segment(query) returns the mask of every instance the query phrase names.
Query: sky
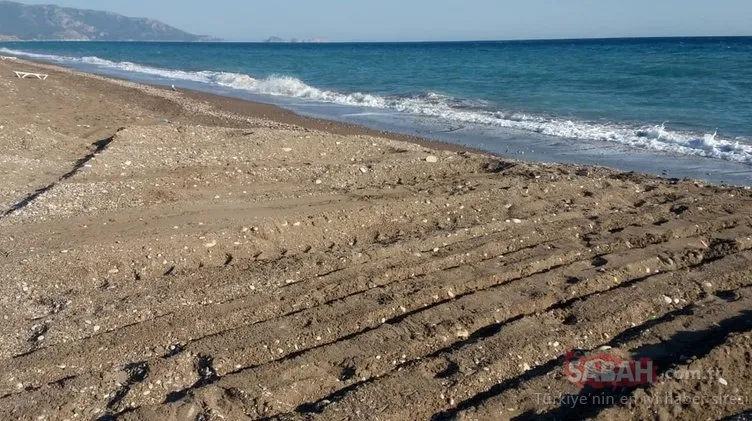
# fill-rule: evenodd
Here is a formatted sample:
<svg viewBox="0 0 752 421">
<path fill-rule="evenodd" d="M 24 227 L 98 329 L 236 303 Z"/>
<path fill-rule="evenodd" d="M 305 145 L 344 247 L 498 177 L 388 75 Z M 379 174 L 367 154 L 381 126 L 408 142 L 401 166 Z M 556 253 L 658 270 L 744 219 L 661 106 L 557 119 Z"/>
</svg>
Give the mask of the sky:
<svg viewBox="0 0 752 421">
<path fill-rule="evenodd" d="M 56 4 L 64 6 L 110 11 L 130 16 L 154 18 L 192 33 L 219 37 L 231 41 L 260 41 L 273 36 L 285 38 L 322 38 L 331 41 L 419 41 L 535 39 L 613 37 L 672 36 L 752 35 L 752 0 L 211 0 L 30 0 L 15 0 L 29 4 Z"/>
</svg>

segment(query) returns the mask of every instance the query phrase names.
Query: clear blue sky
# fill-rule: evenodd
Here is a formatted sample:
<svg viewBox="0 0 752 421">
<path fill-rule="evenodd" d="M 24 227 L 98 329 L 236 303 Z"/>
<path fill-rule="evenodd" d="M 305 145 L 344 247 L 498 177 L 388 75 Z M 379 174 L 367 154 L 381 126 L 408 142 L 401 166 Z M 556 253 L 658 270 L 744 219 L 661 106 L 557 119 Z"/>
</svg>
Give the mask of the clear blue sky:
<svg viewBox="0 0 752 421">
<path fill-rule="evenodd" d="M 259 41 L 273 35 L 285 38 L 302 38 L 319 37 L 334 41 L 464 40 L 481 40 L 639 36 L 752 35 L 752 0 L 211 0 L 47 0 L 19 0 L 24 3 L 52 3 L 67 6 L 111 11 L 131 16 L 151 17 L 193 33 L 217 36 L 228 40 Z"/>
</svg>

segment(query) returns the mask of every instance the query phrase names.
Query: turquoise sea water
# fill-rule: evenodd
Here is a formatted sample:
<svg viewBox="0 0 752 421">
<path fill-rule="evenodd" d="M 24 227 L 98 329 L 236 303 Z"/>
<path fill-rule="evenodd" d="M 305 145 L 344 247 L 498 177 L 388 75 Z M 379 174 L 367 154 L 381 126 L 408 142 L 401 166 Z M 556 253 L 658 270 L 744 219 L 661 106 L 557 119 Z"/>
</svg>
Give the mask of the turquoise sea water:
<svg viewBox="0 0 752 421">
<path fill-rule="evenodd" d="M 473 146 L 522 159 L 600 164 L 679 177 L 685 176 L 752 185 L 752 38 L 675 38 L 669 39 L 567 40 L 556 41 L 352 44 L 276 44 L 90 43 L 64 42 L 0 43 L 0 54 L 42 59 L 85 70 L 147 82 L 169 84 L 274 103 L 308 115 L 341 120 Z"/>
</svg>

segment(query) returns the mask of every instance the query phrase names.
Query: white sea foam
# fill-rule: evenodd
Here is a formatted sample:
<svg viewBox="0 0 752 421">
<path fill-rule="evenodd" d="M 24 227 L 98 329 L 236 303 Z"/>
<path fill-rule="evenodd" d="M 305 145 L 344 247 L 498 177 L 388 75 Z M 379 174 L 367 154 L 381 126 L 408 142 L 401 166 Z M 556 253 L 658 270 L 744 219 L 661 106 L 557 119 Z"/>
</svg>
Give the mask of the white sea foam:
<svg viewBox="0 0 752 421">
<path fill-rule="evenodd" d="M 70 57 L 40 54 L 0 48 L 0 52 L 67 64 L 81 63 L 122 72 L 134 72 L 172 80 L 182 80 L 230 88 L 259 94 L 297 98 L 313 101 L 386 110 L 436 118 L 457 123 L 482 125 L 526 131 L 551 136 L 592 141 L 603 141 L 658 151 L 720 159 L 730 161 L 752 164 L 752 146 L 747 139 L 724 139 L 715 134 L 701 134 L 672 130 L 664 123 L 660 125 L 636 127 L 625 124 L 576 121 L 517 113 L 489 111 L 482 101 L 459 100 L 436 93 L 430 93 L 409 97 L 389 97 L 364 93 L 342 93 L 313 87 L 296 78 L 285 76 L 275 76 L 259 79 L 244 74 L 208 71 L 196 72 L 156 68 L 129 62 L 116 62 L 96 57 Z"/>
</svg>

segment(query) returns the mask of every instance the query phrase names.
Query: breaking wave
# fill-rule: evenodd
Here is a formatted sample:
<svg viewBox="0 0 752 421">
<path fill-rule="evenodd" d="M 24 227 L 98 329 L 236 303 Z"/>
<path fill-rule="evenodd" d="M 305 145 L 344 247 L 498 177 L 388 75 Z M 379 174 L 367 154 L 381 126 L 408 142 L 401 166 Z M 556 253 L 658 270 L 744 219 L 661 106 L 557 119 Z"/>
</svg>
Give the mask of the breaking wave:
<svg viewBox="0 0 752 421">
<path fill-rule="evenodd" d="M 744 142 L 742 138 L 728 139 L 714 134 L 703 134 L 669 129 L 665 123 L 659 125 L 637 126 L 613 122 L 599 122 L 579 121 L 513 112 L 497 111 L 484 107 L 482 102 L 455 98 L 431 92 L 407 97 L 377 95 L 365 93 L 344 93 L 313 87 L 294 77 L 277 75 L 264 78 L 255 78 L 245 74 L 210 71 L 188 71 L 157 68 L 129 62 L 116 62 L 96 57 L 73 57 L 39 54 L 0 48 L 3 53 L 65 64 L 83 64 L 128 73 L 138 73 L 173 80 L 187 81 L 234 89 L 256 94 L 288 97 L 320 102 L 393 111 L 435 118 L 455 123 L 483 125 L 524 131 L 563 138 L 610 142 L 650 150 L 703 157 L 752 164 L 752 144 Z"/>
</svg>

